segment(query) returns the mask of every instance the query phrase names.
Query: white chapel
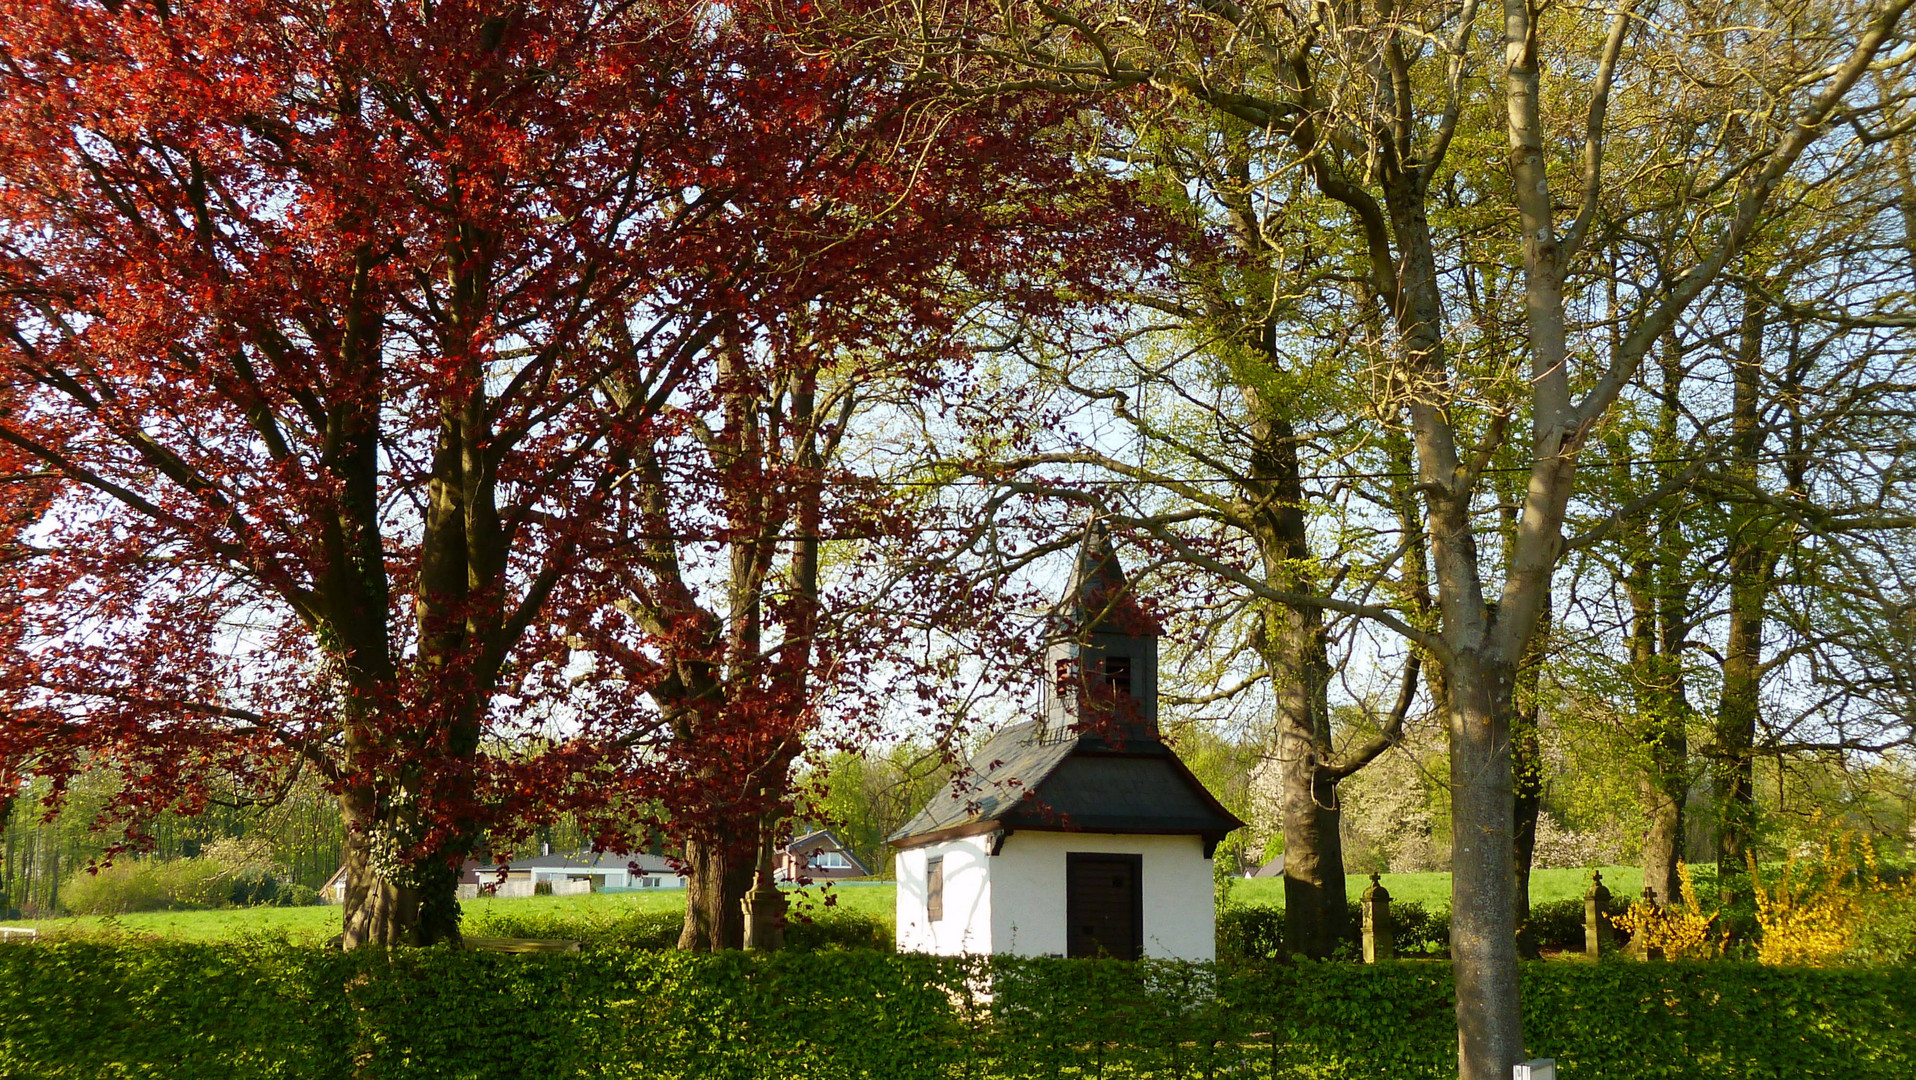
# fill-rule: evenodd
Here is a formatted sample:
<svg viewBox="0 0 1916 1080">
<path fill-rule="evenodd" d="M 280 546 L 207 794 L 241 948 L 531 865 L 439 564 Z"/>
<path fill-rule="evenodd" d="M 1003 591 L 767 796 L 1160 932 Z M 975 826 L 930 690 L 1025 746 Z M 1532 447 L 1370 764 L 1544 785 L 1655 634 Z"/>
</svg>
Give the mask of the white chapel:
<svg viewBox="0 0 1916 1080">
<path fill-rule="evenodd" d="M 1047 658 L 1043 716 L 1003 731 L 985 743 L 965 770 L 889 840 L 897 849 L 896 948 L 933 954 L 994 953 L 1033 956 L 1214 959 L 1215 916 L 1211 857 L 1221 839 L 1244 823 L 1222 806 L 1160 739 L 1157 724 L 1157 624 L 1135 601 L 1106 533 L 1090 524 L 1069 588 L 1059 606 Z"/>
</svg>

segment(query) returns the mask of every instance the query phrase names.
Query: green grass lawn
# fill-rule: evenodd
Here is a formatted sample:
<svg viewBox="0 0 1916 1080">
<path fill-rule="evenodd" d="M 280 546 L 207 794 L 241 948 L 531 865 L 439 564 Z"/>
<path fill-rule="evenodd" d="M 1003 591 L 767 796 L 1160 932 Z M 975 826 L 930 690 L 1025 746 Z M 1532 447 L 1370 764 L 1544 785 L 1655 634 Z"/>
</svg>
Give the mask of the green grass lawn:
<svg viewBox="0 0 1916 1080">
<path fill-rule="evenodd" d="M 335 906 L 156 912 L 107 917 L 94 916 L 12 922 L 6 925 L 34 927 L 49 935 L 90 934 L 115 930 L 187 940 L 210 940 L 252 934 L 282 935 L 294 939 L 320 941 L 340 932 L 340 910 Z M 666 890 L 655 892 L 462 901 L 466 915 L 477 918 L 489 912 L 531 916 L 607 917 L 633 911 L 681 912 L 684 901 L 683 890 Z M 807 888 L 794 897 L 794 913 L 816 913 L 830 908 L 869 915 L 890 924 L 894 916 L 895 888 L 890 882 Z M 1448 873 L 1383 874 L 1381 881 L 1397 902 L 1418 902 L 1439 910 L 1448 908 L 1450 883 Z M 1588 885 L 1587 870 L 1537 870 L 1532 874 L 1532 901 L 1541 902 L 1582 896 Z M 1282 879 L 1239 879 L 1233 883 L 1230 896 L 1234 903 L 1282 906 Z M 1641 870 L 1633 867 L 1603 867 L 1605 882 L 1615 896 L 1634 897 L 1641 888 Z M 1354 901 L 1368 885 L 1368 875 L 1350 875 L 1347 893 Z"/>
<path fill-rule="evenodd" d="M 1430 873 L 1381 874 L 1380 882 L 1395 902 L 1417 902 L 1435 910 L 1447 910 L 1450 902 L 1450 873 Z M 1589 869 L 1542 869 L 1533 871 L 1531 877 L 1531 899 L 1533 903 L 1583 897 L 1589 886 Z M 1282 906 L 1284 902 L 1282 878 L 1236 879 L 1230 891 L 1230 901 L 1244 904 Z M 1641 867 L 1606 866 L 1601 868 L 1605 885 L 1615 897 L 1636 898 L 1642 887 Z M 1347 876 L 1347 893 L 1350 900 L 1357 900 L 1369 884 L 1369 876 L 1355 874 Z"/>
<path fill-rule="evenodd" d="M 150 912 L 111 916 L 87 916 L 39 920 L 18 920 L 0 924 L 39 929 L 44 935 L 88 935 L 116 930 L 186 940 L 212 940 L 252 934 L 283 935 L 292 939 L 321 941 L 340 932 L 340 908 L 329 906 Z M 683 890 L 513 899 L 462 900 L 462 910 L 471 918 L 491 912 L 550 917 L 606 917 L 634 911 L 683 912 Z M 871 915 L 892 922 L 895 887 L 889 883 L 809 888 L 794 897 L 794 912 L 815 913 L 829 908 Z"/>
</svg>

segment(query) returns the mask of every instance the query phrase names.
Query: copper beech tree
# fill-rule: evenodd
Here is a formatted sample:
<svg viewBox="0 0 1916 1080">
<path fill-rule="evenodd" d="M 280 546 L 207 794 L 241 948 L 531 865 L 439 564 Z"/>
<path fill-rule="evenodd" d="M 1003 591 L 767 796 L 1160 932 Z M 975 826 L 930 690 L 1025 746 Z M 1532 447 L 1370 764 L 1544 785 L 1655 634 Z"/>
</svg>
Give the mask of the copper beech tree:
<svg viewBox="0 0 1916 1080">
<path fill-rule="evenodd" d="M 785 906 L 771 880 L 774 844 L 795 806 L 790 774 L 803 751 L 864 746 L 897 708 L 934 710 L 945 690 L 924 647 L 927 634 L 963 634 L 989 618 L 952 562 L 965 527 L 926 493 L 912 453 L 882 434 L 900 415 L 935 412 L 941 396 L 964 396 L 972 324 L 982 319 L 1043 319 L 1060 308 L 1059 293 L 1095 303 L 1112 266 L 1145 260 L 1152 234 L 1126 185 L 1075 170 L 1056 105 L 1003 100 L 976 110 L 901 95 L 889 66 L 846 48 L 804 64 L 764 107 L 791 120 L 754 135 L 757 160 L 780 163 L 713 213 L 750 242 L 710 303 L 709 362 L 683 384 L 657 437 L 617 449 L 608 466 L 626 478 L 590 552 L 596 588 L 573 610 L 600 686 L 642 685 L 657 710 L 668 776 L 650 787 L 683 851 L 689 880 L 681 948 L 776 947 Z M 608 396 L 620 409 L 636 406 L 647 390 L 614 379 Z M 749 96 L 749 82 L 723 95 Z M 834 736 L 818 736 L 828 715 Z"/>
<path fill-rule="evenodd" d="M 744 762 L 780 768 L 813 712 L 814 672 L 854 673 L 817 614 L 817 555 L 827 524 L 856 519 L 877 533 L 914 535 L 902 511 L 856 511 L 857 492 L 827 497 L 829 445 L 842 436 L 857 350 L 938 340 L 939 281 L 1002 272 L 1019 247 L 960 213 L 993 135 L 935 115 L 831 55 L 796 51 L 752 4 L 472 3 L 4 2 L 0 66 L 0 490 L 20 518 L 0 569 L 7 655 L 0 671 L 0 779 L 31 770 L 61 786 L 81 768 L 116 768 L 123 781 L 105 813 L 138 846 L 142 821 L 161 811 L 197 812 L 211 797 L 269 799 L 306 772 L 335 792 L 347 825 L 346 946 L 431 942 L 457 936 L 456 866 L 487 840 L 507 847 L 528 821 L 575 809 L 612 845 L 629 840 L 642 805 L 692 843 L 759 819 L 781 796 L 739 788 Z M 679 542 L 730 549 L 730 592 L 673 550 Z"/>
<path fill-rule="evenodd" d="M 657 182 L 697 99 L 673 97 L 698 38 L 692 29 L 564 3 L 497 19 L 472 6 L 163 5 L 11 4 L 2 82 L 3 376 L 16 404 L 0 424 L 0 439 L 70 486 L 41 523 L 34 559 L 10 566 L 9 593 L 25 636 L 5 670 L 8 712 L 0 747 L 9 763 L 36 752 L 57 784 L 79 767 L 117 766 L 125 781 L 109 811 L 132 826 L 158 810 L 197 811 L 216 780 L 245 796 L 266 797 L 294 771 L 315 770 L 337 794 L 348 829 L 345 944 L 424 943 L 455 935 L 454 869 L 491 820 L 511 815 L 594 761 L 591 724 L 535 757 L 482 753 L 482 743 L 538 732 L 568 654 L 540 625 L 544 604 L 572 567 L 580 534 L 613 489 L 594 452 L 603 441 L 645 438 L 661 410 L 647 399 L 608 422 L 595 398 L 610 372 L 639 369 L 667 389 L 695 363 L 698 328 L 672 317 L 670 294 L 650 284 L 668 273 L 699 287 L 698 213 L 666 202 Z M 640 54 L 625 44 L 648 30 L 659 47 Z M 612 332 L 650 319 L 651 339 Z"/>
</svg>

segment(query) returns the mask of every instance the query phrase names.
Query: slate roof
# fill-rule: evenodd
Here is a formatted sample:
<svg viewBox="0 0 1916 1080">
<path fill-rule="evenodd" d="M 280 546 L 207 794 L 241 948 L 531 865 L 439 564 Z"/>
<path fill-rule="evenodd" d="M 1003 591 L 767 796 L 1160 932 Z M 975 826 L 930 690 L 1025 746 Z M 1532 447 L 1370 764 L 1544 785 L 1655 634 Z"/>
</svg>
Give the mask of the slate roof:
<svg viewBox="0 0 1916 1080">
<path fill-rule="evenodd" d="M 1054 616 L 1054 630 L 1067 635 L 1085 632 L 1108 632 L 1139 636 L 1160 636 L 1160 624 L 1141 607 L 1130 587 L 1107 530 L 1101 520 L 1093 518 L 1088 523 L 1069 585 Z"/>
<path fill-rule="evenodd" d="M 1167 746 L 1152 738 L 1116 745 L 1095 734 L 1056 737 L 1034 722 L 1011 727 L 985 743 L 966 769 L 888 840 L 896 846 L 909 847 L 951 836 L 975 834 L 995 829 L 1222 835 L 1244 824 L 1211 796 Z"/>
<path fill-rule="evenodd" d="M 1253 878 L 1284 878 L 1285 862 L 1285 856 L 1281 853 L 1274 858 L 1248 875 Z"/>
<path fill-rule="evenodd" d="M 818 829 L 799 836 L 784 845 L 784 850 L 791 855 L 809 858 L 813 852 L 823 849 L 834 851 L 844 856 L 858 872 L 858 876 L 868 875 L 871 871 L 852 850 L 827 829 Z"/>
</svg>

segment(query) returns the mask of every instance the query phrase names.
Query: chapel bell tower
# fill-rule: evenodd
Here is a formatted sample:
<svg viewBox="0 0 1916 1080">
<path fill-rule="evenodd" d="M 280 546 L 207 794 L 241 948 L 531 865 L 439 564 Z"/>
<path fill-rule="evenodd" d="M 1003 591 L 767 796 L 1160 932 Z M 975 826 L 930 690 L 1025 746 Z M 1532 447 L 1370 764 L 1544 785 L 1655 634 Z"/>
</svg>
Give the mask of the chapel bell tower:
<svg viewBox="0 0 1916 1080">
<path fill-rule="evenodd" d="M 1046 652 L 1044 729 L 1047 739 L 1067 739 L 1081 732 L 1095 732 L 1116 743 L 1158 741 L 1158 623 L 1136 602 L 1103 523 L 1094 518 L 1089 525 L 1067 590 L 1053 618 L 1053 640 Z"/>
</svg>

